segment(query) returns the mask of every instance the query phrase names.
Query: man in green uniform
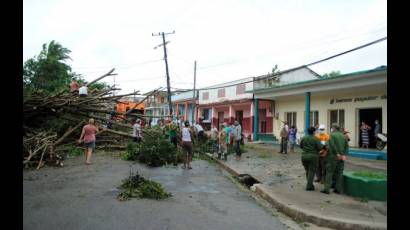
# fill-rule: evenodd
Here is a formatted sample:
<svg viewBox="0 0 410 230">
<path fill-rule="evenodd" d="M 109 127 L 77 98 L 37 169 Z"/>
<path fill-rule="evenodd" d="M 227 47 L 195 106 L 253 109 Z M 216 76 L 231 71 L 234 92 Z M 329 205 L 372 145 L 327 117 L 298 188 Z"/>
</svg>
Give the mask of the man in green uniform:
<svg viewBox="0 0 410 230">
<path fill-rule="evenodd" d="M 303 150 L 302 155 L 302 163 L 306 171 L 306 175 L 307 183 L 306 190 L 308 191 L 312 191 L 315 189 L 313 184 L 313 180 L 315 175 L 318 163 L 319 155 L 319 153 L 322 148 L 322 144 L 321 144 L 319 139 L 315 136 L 314 135 L 316 129 L 314 127 L 310 127 L 308 130 L 308 135 L 304 136 L 301 141 L 300 146 Z"/>
<path fill-rule="evenodd" d="M 329 149 L 328 154 L 325 159 L 326 171 L 325 182 L 325 186 L 323 190 L 321 190 L 322 193 L 329 194 L 331 186 L 332 186 L 333 178 L 335 179 L 335 185 L 334 192 L 340 194 L 342 191 L 342 185 L 344 165 L 344 161 L 346 157 L 348 149 L 348 143 L 345 137 L 341 131 L 339 125 L 335 124 L 332 127 L 332 132 L 330 135 L 329 145 Z"/>
</svg>

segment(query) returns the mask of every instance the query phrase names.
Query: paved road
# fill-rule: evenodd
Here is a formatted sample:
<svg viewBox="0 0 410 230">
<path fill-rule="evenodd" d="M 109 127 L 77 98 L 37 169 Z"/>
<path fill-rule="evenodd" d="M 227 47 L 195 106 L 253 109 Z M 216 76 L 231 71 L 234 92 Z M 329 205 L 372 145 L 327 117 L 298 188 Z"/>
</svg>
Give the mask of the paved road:
<svg viewBox="0 0 410 230">
<path fill-rule="evenodd" d="M 260 206 L 250 197 L 231 182 L 219 168 L 205 161 L 194 161 L 192 170 L 188 171 L 173 167 L 149 168 L 113 157 L 107 156 L 94 156 L 94 165 L 84 166 L 80 157 L 67 160 L 64 168 L 45 168 L 38 171 L 24 171 L 23 176 L 23 223 L 24 229 L 56 229 L 60 230 L 85 229 L 171 229 L 179 230 L 190 229 L 233 229 L 237 230 L 246 229 L 288 229 L 277 218 Z M 162 183 L 167 190 L 172 193 L 173 197 L 162 201 L 133 199 L 129 201 L 121 202 L 115 199 L 118 192 L 116 188 L 129 173 L 131 168 L 140 172 L 146 177 Z"/>
</svg>

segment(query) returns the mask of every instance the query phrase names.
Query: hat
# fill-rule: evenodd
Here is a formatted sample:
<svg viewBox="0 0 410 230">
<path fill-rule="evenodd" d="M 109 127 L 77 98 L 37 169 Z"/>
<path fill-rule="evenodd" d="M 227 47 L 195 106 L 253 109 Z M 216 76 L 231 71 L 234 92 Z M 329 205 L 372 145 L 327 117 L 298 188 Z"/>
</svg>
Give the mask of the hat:
<svg viewBox="0 0 410 230">
<path fill-rule="evenodd" d="M 319 127 L 320 131 L 322 128 L 323 130 L 327 127 L 323 124 L 322 123 Z"/>
</svg>

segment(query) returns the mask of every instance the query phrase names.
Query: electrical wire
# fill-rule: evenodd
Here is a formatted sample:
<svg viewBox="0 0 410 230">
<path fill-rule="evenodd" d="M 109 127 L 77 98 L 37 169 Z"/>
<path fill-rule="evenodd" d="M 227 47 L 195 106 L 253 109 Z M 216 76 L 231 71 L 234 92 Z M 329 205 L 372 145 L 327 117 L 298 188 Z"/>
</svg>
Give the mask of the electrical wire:
<svg viewBox="0 0 410 230">
<path fill-rule="evenodd" d="M 293 68 L 271 75 L 272 76 L 281 75 L 281 74 L 289 72 L 302 68 L 318 64 L 325 61 L 329 60 L 342 55 L 358 50 L 374 44 L 378 43 L 387 39 L 387 37 L 384 37 L 382 38 L 371 42 L 343 52 L 317 61 L 312 62 L 308 64 L 303 65 L 298 67 Z M 251 81 L 246 81 L 244 82 L 227 85 L 216 87 L 208 87 L 200 88 L 197 90 L 204 90 L 217 89 L 229 87 L 253 82 L 255 80 L 249 80 Z"/>
</svg>

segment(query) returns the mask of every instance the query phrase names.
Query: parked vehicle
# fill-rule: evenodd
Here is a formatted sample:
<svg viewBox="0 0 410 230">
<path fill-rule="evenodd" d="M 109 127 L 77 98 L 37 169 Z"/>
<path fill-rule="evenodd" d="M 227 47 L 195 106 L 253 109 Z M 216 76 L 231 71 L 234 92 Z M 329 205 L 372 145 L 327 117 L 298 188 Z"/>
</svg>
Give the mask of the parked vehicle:
<svg viewBox="0 0 410 230">
<path fill-rule="evenodd" d="M 376 137 L 376 148 L 380 150 L 383 150 L 387 144 L 387 134 L 377 134 Z"/>
</svg>

